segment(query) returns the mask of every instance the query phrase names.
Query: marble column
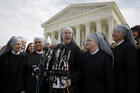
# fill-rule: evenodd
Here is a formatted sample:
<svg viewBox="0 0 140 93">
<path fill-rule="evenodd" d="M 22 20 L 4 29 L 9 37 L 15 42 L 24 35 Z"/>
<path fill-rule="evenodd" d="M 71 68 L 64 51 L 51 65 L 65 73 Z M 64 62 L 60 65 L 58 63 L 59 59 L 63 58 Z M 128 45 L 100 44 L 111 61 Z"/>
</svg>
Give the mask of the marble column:
<svg viewBox="0 0 140 93">
<path fill-rule="evenodd" d="M 58 40 L 61 40 L 60 34 L 61 30 L 58 30 Z"/>
<path fill-rule="evenodd" d="M 84 39 L 87 39 L 87 37 L 90 33 L 90 22 L 86 22 L 88 23 L 85 23 L 86 34 L 86 38 Z"/>
<path fill-rule="evenodd" d="M 112 34 L 114 26 L 114 20 L 111 16 L 111 18 L 108 18 L 108 39 L 111 45 L 112 41 L 113 42 L 112 38 Z"/>
<path fill-rule="evenodd" d="M 96 32 L 102 32 L 102 29 L 101 20 L 97 20 L 96 23 Z"/>
<path fill-rule="evenodd" d="M 48 37 L 48 33 L 44 33 L 46 40 Z"/>
<path fill-rule="evenodd" d="M 52 31 L 51 34 L 51 42 L 54 41 L 55 37 L 54 39 L 54 31 Z"/>
<path fill-rule="evenodd" d="M 80 45 L 80 25 L 76 25 L 76 41 L 78 45 L 79 47 Z"/>
</svg>

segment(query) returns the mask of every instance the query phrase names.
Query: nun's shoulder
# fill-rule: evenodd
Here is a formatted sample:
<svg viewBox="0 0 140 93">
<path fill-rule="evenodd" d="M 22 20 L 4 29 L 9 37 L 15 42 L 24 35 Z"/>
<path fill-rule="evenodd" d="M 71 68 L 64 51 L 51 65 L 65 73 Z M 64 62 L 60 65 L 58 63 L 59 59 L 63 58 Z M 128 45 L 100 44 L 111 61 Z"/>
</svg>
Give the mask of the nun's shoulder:
<svg viewBox="0 0 140 93">
<path fill-rule="evenodd" d="M 136 49 L 136 47 L 135 47 L 129 42 L 124 42 L 124 44 L 123 44 L 126 50 L 127 49 Z"/>
<path fill-rule="evenodd" d="M 99 50 L 99 54 L 102 56 L 107 57 L 111 57 L 111 56 L 102 50 Z"/>
<path fill-rule="evenodd" d="M 0 58 L 4 59 L 8 59 L 11 55 L 12 56 L 11 50 L 10 52 L 5 53 L 0 56 Z"/>
<path fill-rule="evenodd" d="M 73 48 L 77 49 L 81 49 L 80 48 L 78 45 L 71 42 L 70 44 Z"/>
</svg>

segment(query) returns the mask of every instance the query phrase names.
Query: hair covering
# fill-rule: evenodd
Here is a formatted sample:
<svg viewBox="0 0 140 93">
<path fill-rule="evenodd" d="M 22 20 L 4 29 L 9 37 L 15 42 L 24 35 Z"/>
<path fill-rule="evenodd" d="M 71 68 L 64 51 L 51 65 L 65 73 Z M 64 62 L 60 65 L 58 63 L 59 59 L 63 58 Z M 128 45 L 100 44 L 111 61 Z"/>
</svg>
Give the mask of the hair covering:
<svg viewBox="0 0 140 93">
<path fill-rule="evenodd" d="M 45 45 L 45 39 L 44 39 L 40 37 L 35 37 L 34 39 L 34 43 L 38 40 L 40 40 L 42 43 L 44 47 Z"/>
<path fill-rule="evenodd" d="M 62 29 L 60 34 L 61 38 L 61 42 L 63 42 L 62 34 L 67 30 L 69 30 L 72 34 L 72 38 L 71 42 L 77 45 L 77 44 L 74 38 L 73 31 L 71 27 L 66 27 Z"/>
<path fill-rule="evenodd" d="M 122 25 L 117 25 L 116 28 L 115 26 L 113 31 L 116 30 L 120 32 L 125 38 L 125 40 L 128 40 L 135 48 L 136 46 L 135 41 L 131 30 L 130 29 L 128 25 L 120 24 Z"/>
<path fill-rule="evenodd" d="M 13 47 L 16 43 L 21 43 L 21 39 L 17 37 L 13 36 L 13 38 L 12 36 L 6 45 L 2 50 L 0 53 L 0 55 L 4 54 L 10 51 L 12 51 Z"/>
<path fill-rule="evenodd" d="M 51 41 L 47 40 L 45 40 L 45 44 L 50 44 L 51 45 L 52 44 Z"/>
<path fill-rule="evenodd" d="M 27 42 L 27 39 L 24 37 L 17 37 L 21 39 L 22 42 L 23 40 Z"/>
<path fill-rule="evenodd" d="M 95 32 L 93 33 L 89 35 L 88 34 L 88 38 L 90 38 L 98 45 L 99 49 L 100 49 L 112 57 L 113 61 L 112 62 L 114 66 L 114 56 L 109 43 L 106 38 L 104 34 L 105 33 L 99 32 Z"/>
<path fill-rule="evenodd" d="M 52 42 L 52 45 L 60 44 L 62 42 L 58 40 L 56 40 Z"/>
</svg>

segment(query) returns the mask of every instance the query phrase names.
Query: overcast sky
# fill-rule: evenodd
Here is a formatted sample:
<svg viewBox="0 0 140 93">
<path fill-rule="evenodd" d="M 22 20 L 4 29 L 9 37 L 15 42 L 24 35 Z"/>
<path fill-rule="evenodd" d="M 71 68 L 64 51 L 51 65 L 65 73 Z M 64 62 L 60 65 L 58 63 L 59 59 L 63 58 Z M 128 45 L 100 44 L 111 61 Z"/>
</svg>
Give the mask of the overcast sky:
<svg viewBox="0 0 140 93">
<path fill-rule="evenodd" d="M 22 36 L 27 38 L 29 43 L 30 42 L 34 40 L 32 39 L 35 37 L 44 37 L 43 34 L 43 30 L 40 25 L 60 11 L 69 5 L 73 3 L 85 3 L 101 1 L 113 1 L 111 0 L 0 0 L 0 46 L 1 46 L 5 45 L 10 38 L 10 37 L 15 36 Z M 131 27 L 135 25 L 140 24 L 140 0 L 115 0 L 118 6 L 127 22 Z"/>
</svg>

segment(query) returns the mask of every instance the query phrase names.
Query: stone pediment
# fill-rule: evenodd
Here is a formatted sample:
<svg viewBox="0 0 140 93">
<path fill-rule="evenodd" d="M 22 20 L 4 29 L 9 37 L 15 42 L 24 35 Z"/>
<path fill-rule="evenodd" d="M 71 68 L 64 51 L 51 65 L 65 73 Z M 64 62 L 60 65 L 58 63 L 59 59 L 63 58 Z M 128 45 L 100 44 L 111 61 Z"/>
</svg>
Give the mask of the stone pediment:
<svg viewBox="0 0 140 93">
<path fill-rule="evenodd" d="M 83 14 L 87 12 L 92 11 L 96 9 L 102 8 L 110 4 L 111 3 L 88 3 L 84 4 L 72 4 L 67 7 L 51 18 L 42 25 L 47 25 L 52 23 L 59 22 L 59 21 L 75 16 L 79 16 L 77 15 Z"/>
</svg>

